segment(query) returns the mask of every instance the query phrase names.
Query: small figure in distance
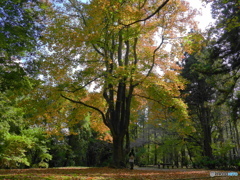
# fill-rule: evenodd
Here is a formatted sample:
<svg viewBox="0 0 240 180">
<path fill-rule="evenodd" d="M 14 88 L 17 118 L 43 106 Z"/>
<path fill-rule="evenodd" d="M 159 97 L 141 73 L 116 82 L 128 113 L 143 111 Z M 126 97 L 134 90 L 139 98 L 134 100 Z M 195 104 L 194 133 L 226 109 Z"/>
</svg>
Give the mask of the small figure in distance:
<svg viewBox="0 0 240 180">
<path fill-rule="evenodd" d="M 135 153 L 134 155 L 134 151 L 133 148 L 129 154 L 129 157 L 130 169 L 133 170 L 134 164 L 134 159 Z"/>
</svg>

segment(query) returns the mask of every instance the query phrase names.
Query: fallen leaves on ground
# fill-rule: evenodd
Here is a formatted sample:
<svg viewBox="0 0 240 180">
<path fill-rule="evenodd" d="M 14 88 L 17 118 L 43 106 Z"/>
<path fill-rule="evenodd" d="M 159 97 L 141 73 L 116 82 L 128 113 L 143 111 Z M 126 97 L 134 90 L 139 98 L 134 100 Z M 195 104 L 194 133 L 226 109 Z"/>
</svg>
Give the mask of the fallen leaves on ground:
<svg viewBox="0 0 240 180">
<path fill-rule="evenodd" d="M 38 169 L 20 169 L 4 170 L 0 170 L 0 179 L 11 180 L 11 179 L 18 180 L 16 179 L 47 180 L 163 180 L 165 179 L 178 180 L 182 179 L 187 180 L 198 180 L 203 179 L 220 180 L 229 179 L 235 180 L 240 179 L 239 177 L 213 177 L 215 178 L 210 177 L 210 170 L 192 169 L 153 169 L 139 168 L 134 170 L 124 169 L 102 168 L 94 168 L 72 167 L 66 168 L 60 168 Z"/>
</svg>

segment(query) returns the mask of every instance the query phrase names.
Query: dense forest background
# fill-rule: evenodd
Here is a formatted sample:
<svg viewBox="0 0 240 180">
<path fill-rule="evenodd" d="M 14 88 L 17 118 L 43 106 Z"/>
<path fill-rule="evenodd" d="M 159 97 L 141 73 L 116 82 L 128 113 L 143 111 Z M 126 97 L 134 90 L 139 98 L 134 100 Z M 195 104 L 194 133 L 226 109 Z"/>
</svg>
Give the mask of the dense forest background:
<svg viewBox="0 0 240 180">
<path fill-rule="evenodd" d="M 167 163 L 181 167 L 230 169 L 240 167 L 240 139 L 239 135 L 240 97 L 239 85 L 240 51 L 240 2 L 236 0 L 225 0 L 203 1 L 203 3 L 211 3 L 212 16 L 217 22 L 202 32 L 198 29 L 194 17 L 198 12 L 190 7 L 187 1 L 179 0 L 110 0 L 90 1 L 86 3 L 75 0 L 50 1 L 46 0 L 1 0 L 0 5 L 0 144 L 0 168 L 54 167 L 69 166 L 125 166 L 131 149 L 135 150 L 135 164 L 140 165 Z"/>
</svg>

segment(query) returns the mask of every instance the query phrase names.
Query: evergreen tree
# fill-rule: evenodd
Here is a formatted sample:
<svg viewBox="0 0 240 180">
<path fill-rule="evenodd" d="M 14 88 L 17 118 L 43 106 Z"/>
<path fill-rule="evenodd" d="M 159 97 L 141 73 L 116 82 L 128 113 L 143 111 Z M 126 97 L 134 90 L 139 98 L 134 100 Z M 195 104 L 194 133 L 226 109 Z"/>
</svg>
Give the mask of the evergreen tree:
<svg viewBox="0 0 240 180">
<path fill-rule="evenodd" d="M 189 112 L 194 124 L 197 131 L 194 135 L 190 135 L 189 138 L 190 141 L 200 142 L 199 144 L 202 149 L 202 155 L 212 160 L 213 158 L 213 154 L 211 144 L 212 146 L 212 118 L 211 107 L 214 100 L 214 89 L 211 83 L 207 83 L 205 77 L 199 72 L 195 70 L 198 65 L 199 61 L 196 54 L 192 55 L 186 54 L 186 58 L 183 61 L 183 67 L 182 76 L 187 79 L 189 83 L 186 88 L 183 92 L 186 101 L 189 107 Z M 211 164 L 208 165 L 211 167 Z"/>
</svg>

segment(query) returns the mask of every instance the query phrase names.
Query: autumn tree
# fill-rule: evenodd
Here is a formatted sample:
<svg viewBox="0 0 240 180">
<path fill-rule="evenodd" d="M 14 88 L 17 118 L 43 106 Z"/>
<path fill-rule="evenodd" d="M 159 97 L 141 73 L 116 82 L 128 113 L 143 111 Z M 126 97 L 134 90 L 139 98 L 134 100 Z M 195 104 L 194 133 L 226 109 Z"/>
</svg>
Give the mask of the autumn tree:
<svg viewBox="0 0 240 180">
<path fill-rule="evenodd" d="M 77 0 L 69 0 L 60 5 L 59 3 L 52 3 L 51 7 L 48 12 L 47 29 L 44 33 L 42 39 L 46 46 L 42 66 L 42 74 L 46 81 L 58 90 L 65 99 L 89 108 L 89 111 L 95 111 L 100 114 L 105 125 L 110 129 L 113 139 L 113 163 L 115 167 L 121 167 L 125 166 L 125 162 L 124 139 L 128 131 L 128 127 L 130 122 L 131 108 L 134 99 L 143 98 L 154 101 L 165 106 L 173 106 L 178 103 L 178 90 L 184 87 L 181 79 L 176 78 L 178 74 L 175 61 L 181 54 L 181 37 L 186 31 L 188 27 L 194 28 L 193 16 L 197 13 L 190 8 L 188 2 L 180 0 L 160 0 L 156 1 L 150 0 L 112 0 L 108 1 L 104 0 L 93 0 L 88 3 L 83 3 Z M 161 92 L 168 92 L 162 95 L 169 98 L 167 99 L 173 103 L 168 104 L 161 101 Z M 153 95 L 160 89 L 157 100 Z M 150 91 L 143 91 L 148 88 Z"/>
</svg>

